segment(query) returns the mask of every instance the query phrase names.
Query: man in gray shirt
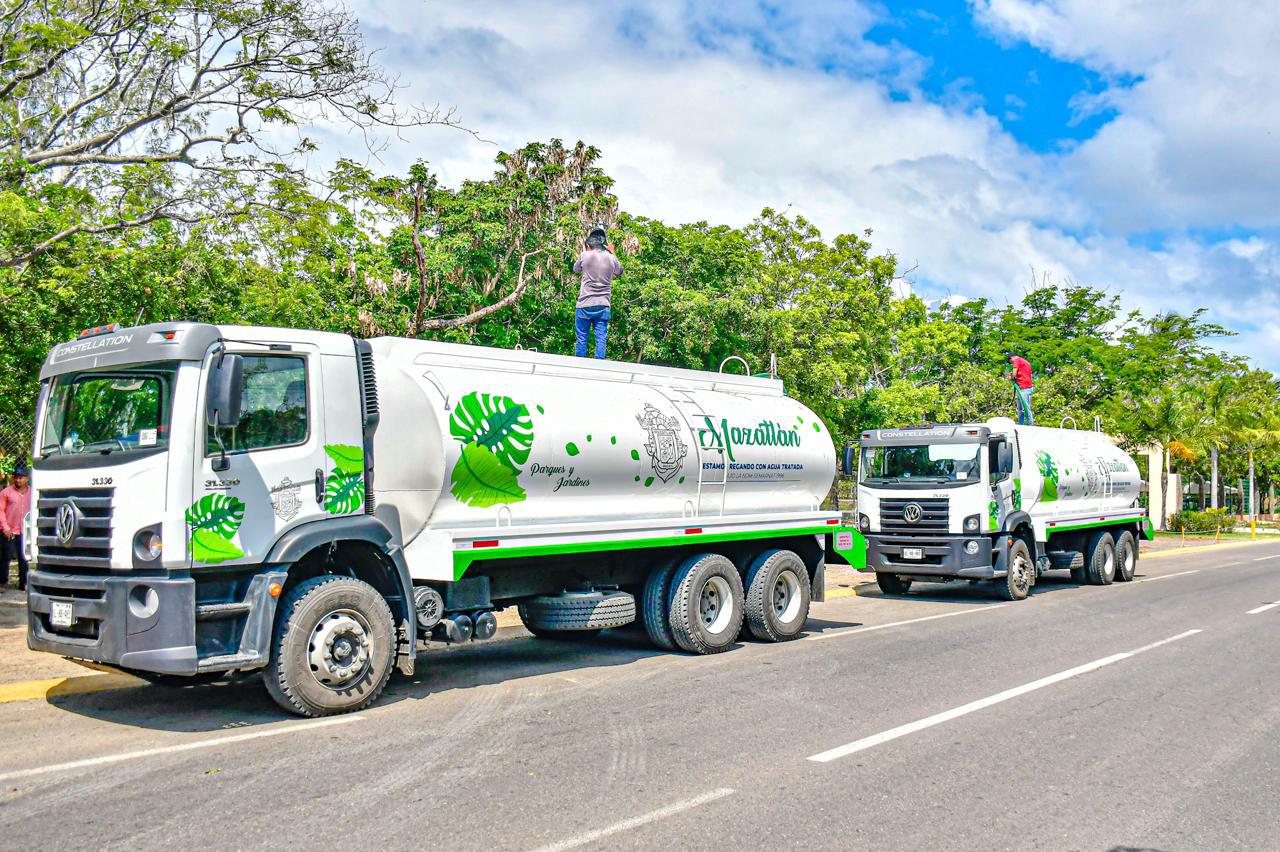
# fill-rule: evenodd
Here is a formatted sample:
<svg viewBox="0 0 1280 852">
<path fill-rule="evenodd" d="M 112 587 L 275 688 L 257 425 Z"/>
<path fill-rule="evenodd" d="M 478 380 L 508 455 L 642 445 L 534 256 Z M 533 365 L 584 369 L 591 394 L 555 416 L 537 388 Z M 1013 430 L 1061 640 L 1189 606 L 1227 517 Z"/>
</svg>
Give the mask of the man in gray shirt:
<svg viewBox="0 0 1280 852">
<path fill-rule="evenodd" d="M 594 357 L 601 359 L 605 358 L 608 324 L 611 318 L 610 301 L 612 280 L 622 273 L 622 268 L 614 253 L 614 246 L 610 243 L 606 244 L 607 237 L 603 228 L 594 228 L 587 237 L 586 247 L 574 265 L 573 271 L 582 275 L 575 316 L 576 338 L 576 356 L 583 357 L 587 356 L 588 338 L 594 329 L 595 345 Z"/>
</svg>

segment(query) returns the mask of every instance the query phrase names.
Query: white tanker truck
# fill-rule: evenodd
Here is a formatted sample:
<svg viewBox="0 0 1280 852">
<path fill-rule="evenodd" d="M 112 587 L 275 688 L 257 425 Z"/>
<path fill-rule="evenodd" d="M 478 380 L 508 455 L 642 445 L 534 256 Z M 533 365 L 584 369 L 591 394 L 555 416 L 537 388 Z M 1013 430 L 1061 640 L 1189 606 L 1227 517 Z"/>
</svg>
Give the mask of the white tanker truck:
<svg viewBox="0 0 1280 852">
<path fill-rule="evenodd" d="M 913 581 L 991 580 L 1005 600 L 1024 599 L 1040 574 L 1049 569 L 1069 569 L 1075 581 L 1102 585 L 1133 579 L 1139 552 L 1137 536 L 1153 537 L 1153 528 L 1145 510 L 1137 506 L 1141 482 L 1137 464 L 1102 432 L 1017 425 L 1005 417 L 986 422 L 874 430 L 861 433 L 858 484 L 858 527 L 867 539 L 866 571 L 874 571 L 880 588 L 888 594 L 905 594 Z M 847 451 L 845 468 L 849 472 L 852 453 Z"/>
<path fill-rule="evenodd" d="M 28 643 L 32 648 L 116 667 L 156 682 L 183 682 L 260 671 L 270 693 L 285 709 L 310 716 L 352 711 L 376 699 L 395 665 L 410 674 L 423 641 L 465 642 L 494 635 L 496 609 L 516 605 L 528 630 L 540 637 L 583 636 L 638 620 L 659 647 L 703 654 L 729 649 L 743 628 L 764 641 L 788 640 L 802 631 L 811 600 L 822 600 L 824 555 L 828 547 L 857 567 L 865 555 L 861 536 L 819 507 L 836 473 L 832 438 L 815 414 L 785 395 L 778 380 L 391 338 L 360 341 L 336 333 L 172 323 L 93 329 L 51 351 L 42 370 L 34 455 L 34 502 L 25 537 L 31 552 Z"/>
</svg>

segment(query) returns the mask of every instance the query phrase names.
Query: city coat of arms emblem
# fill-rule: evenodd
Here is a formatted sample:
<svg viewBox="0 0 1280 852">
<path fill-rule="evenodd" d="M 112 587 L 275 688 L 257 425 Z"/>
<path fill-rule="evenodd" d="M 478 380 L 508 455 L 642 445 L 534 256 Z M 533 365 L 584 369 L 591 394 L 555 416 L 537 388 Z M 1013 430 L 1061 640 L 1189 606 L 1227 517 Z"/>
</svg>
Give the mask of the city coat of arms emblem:
<svg viewBox="0 0 1280 852">
<path fill-rule="evenodd" d="M 270 490 L 271 503 L 274 511 L 278 518 L 287 523 L 297 515 L 302 507 L 302 502 L 299 491 L 301 487 L 300 483 L 294 483 L 286 476 L 279 484 Z"/>
<path fill-rule="evenodd" d="M 652 468 L 657 477 L 664 482 L 669 481 L 682 467 L 688 448 L 682 439 L 680 421 L 675 417 L 667 416 L 650 404 L 646 404 L 642 414 L 636 416 L 639 425 L 650 435 L 644 446 L 650 458 Z"/>
</svg>

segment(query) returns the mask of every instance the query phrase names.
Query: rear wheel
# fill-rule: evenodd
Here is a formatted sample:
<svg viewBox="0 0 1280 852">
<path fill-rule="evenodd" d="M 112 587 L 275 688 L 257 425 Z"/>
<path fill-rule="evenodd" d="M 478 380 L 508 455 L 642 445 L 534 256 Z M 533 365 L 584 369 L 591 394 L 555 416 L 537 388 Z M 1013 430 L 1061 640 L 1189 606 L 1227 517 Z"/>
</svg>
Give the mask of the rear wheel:
<svg viewBox="0 0 1280 852">
<path fill-rule="evenodd" d="M 911 586 L 912 582 L 909 578 L 905 578 L 895 574 L 877 572 L 876 575 L 877 584 L 883 593 L 893 595 L 902 595 L 907 594 Z"/>
<path fill-rule="evenodd" d="M 1086 555 L 1086 565 L 1088 582 L 1095 585 L 1107 585 L 1112 583 L 1116 572 L 1116 550 L 1115 541 L 1109 532 L 1098 532 L 1091 537 Z"/>
<path fill-rule="evenodd" d="M 651 642 L 659 648 L 670 651 L 678 650 L 669 619 L 669 604 L 671 580 L 679 564 L 673 563 L 660 565 L 652 570 L 646 580 L 642 595 L 641 616 L 646 633 Z"/>
<path fill-rule="evenodd" d="M 1116 563 L 1115 580 L 1122 582 L 1128 582 L 1134 579 L 1139 553 L 1139 545 L 1133 533 L 1126 530 L 1120 534 L 1116 541 L 1115 547 L 1116 555 Z"/>
<path fill-rule="evenodd" d="M 262 675 L 270 695 L 285 709 L 304 716 L 323 716 L 355 711 L 373 702 L 384 688 L 391 672 L 396 645 L 392 614 L 384 598 L 371 585 L 352 578 L 327 575 L 306 580 L 291 590 L 280 606 L 270 661 Z"/>
<path fill-rule="evenodd" d="M 811 592 L 808 572 L 801 558 L 792 551 L 772 550 L 761 554 L 753 560 L 747 574 L 745 600 L 745 618 L 749 631 L 758 639 L 774 642 L 792 640 L 801 633 L 808 616 Z"/>
<path fill-rule="evenodd" d="M 1025 599 L 1028 595 L 1032 584 L 1035 569 L 1026 543 L 1021 539 L 1015 539 L 1010 545 L 1007 556 L 1007 570 L 1005 578 L 998 578 L 994 581 L 1000 597 L 1006 600 L 1013 601 Z"/>
<path fill-rule="evenodd" d="M 682 650 L 699 654 L 719 653 L 729 649 L 736 640 L 744 620 L 744 596 L 741 579 L 732 563 L 720 554 L 703 554 L 686 559 L 676 570 L 671 580 L 669 611 L 669 620 L 675 642 Z"/>
</svg>

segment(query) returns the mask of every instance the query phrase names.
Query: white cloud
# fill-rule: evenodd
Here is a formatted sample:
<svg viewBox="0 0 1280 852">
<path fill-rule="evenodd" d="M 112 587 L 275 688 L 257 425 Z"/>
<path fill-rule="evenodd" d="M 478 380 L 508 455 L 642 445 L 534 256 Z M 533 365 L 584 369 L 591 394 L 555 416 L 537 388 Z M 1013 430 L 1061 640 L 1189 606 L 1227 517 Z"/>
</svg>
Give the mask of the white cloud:
<svg viewBox="0 0 1280 852">
<path fill-rule="evenodd" d="M 381 154 L 388 171 L 425 158 L 450 181 L 487 174 L 496 150 L 554 136 L 597 144 L 626 209 L 675 222 L 700 220 L 743 225 L 765 206 L 792 206 L 831 234 L 875 228 L 875 243 L 917 266 L 918 291 L 1017 299 L 1030 283 L 1031 268 L 1108 289 L 1149 310 L 1187 310 L 1210 303 L 1215 317 L 1249 331 L 1230 345 L 1279 369 L 1280 307 L 1273 292 L 1279 253 L 1270 232 L 1280 225 L 1278 154 L 1280 70 L 1256 67 L 1274 22 L 1255 23 L 1220 8 L 1179 22 L 1167 3 L 1095 14 L 1093 3 L 986 0 L 975 11 L 1004 38 L 1025 39 L 1062 58 L 1087 63 L 1120 81 L 1141 74 L 1137 85 L 1117 85 L 1100 96 L 1118 115 L 1094 137 L 1059 155 L 1038 155 L 1024 149 L 972 101 L 892 98 L 885 81 L 909 92 L 928 60 L 898 47 L 879 47 L 862 38 L 875 19 L 870 6 L 845 2 L 803 3 L 803 13 L 744 1 L 725 7 L 665 0 L 640 4 L 474 0 L 465 3 L 391 1 L 356 5 L 370 44 L 406 84 L 405 99 L 457 105 L 465 122 L 499 147 L 443 130 L 418 133 Z M 1148 230 L 1241 229 L 1257 231 L 1213 241 L 1184 236 L 1150 247 Z M 1224 292 L 1250 293 L 1248 308 L 1226 302 Z M 830 72 L 832 64 L 865 72 L 854 76 Z M 1098 107 L 1082 98 L 1078 110 Z"/>
</svg>

